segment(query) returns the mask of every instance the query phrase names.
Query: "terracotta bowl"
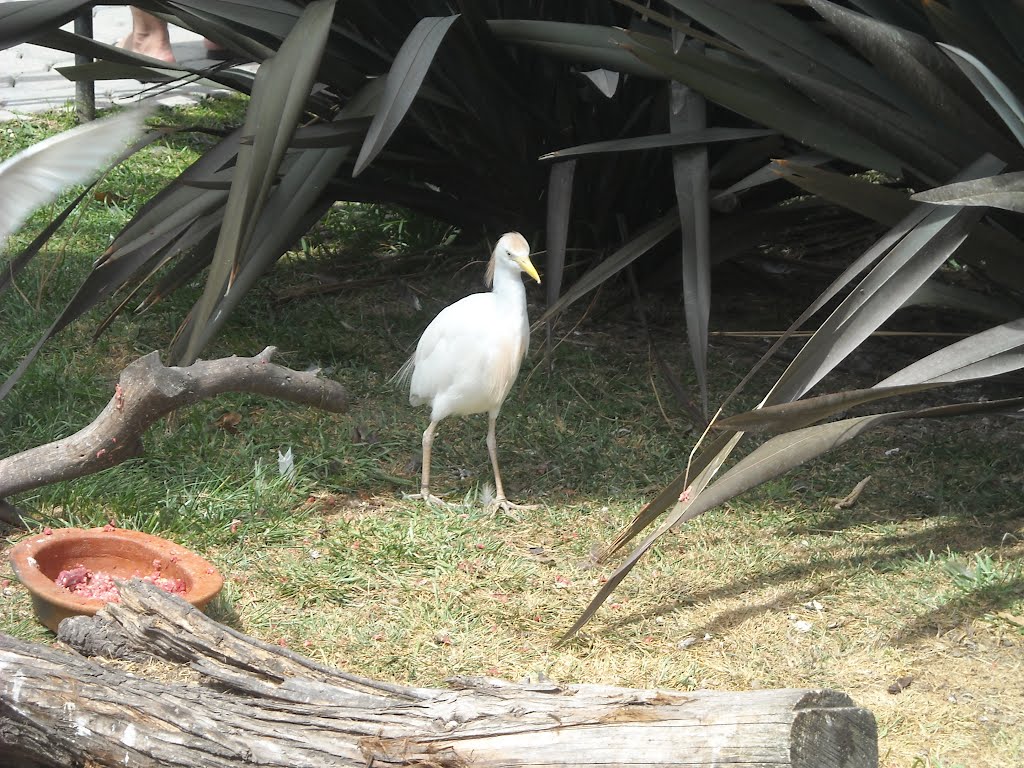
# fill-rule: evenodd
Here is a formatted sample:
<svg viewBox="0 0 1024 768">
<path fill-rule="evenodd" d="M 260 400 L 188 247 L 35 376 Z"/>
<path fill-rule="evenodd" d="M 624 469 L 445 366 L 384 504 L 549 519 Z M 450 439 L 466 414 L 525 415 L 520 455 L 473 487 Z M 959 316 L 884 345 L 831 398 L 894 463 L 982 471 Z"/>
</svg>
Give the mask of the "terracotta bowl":
<svg viewBox="0 0 1024 768">
<path fill-rule="evenodd" d="M 10 559 L 15 574 L 30 592 L 36 616 L 42 624 L 55 632 L 61 620 L 74 615 L 93 615 L 106 604 L 104 600 L 83 598 L 54 583 L 61 571 L 83 565 L 91 571 L 104 571 L 116 579 L 128 579 L 133 576 L 151 574 L 154 570 L 154 561 L 160 560 L 162 576 L 183 580 L 185 587 L 184 599 L 201 610 L 218 594 L 223 585 L 223 578 L 211 563 L 176 543 L 149 534 L 106 526 L 92 529 L 64 528 L 33 536 L 20 542 L 11 550 Z"/>
</svg>

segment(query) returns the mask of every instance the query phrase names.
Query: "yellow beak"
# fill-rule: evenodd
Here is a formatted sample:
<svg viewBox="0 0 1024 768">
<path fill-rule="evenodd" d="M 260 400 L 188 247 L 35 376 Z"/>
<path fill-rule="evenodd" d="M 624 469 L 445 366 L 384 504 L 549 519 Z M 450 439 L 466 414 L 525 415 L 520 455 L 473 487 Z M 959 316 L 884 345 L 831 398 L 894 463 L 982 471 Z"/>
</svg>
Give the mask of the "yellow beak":
<svg viewBox="0 0 1024 768">
<path fill-rule="evenodd" d="M 539 284 L 541 283 L 541 278 L 528 255 L 515 259 L 515 260 L 522 270 L 525 272 Z"/>
</svg>

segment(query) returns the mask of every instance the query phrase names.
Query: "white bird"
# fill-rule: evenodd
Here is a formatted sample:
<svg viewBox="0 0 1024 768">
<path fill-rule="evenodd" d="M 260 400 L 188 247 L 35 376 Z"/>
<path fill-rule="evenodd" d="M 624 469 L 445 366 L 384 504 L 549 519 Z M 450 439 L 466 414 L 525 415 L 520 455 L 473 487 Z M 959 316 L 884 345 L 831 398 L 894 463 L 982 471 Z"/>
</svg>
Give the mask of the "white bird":
<svg viewBox="0 0 1024 768">
<path fill-rule="evenodd" d="M 9 236 L 18 229 L 35 209 L 54 200 L 68 187 L 91 180 L 129 141 L 141 132 L 143 120 L 151 112 L 151 108 L 135 108 L 104 119 L 92 121 L 49 138 L 30 147 L 0 163 L 0 249 Z"/>
<path fill-rule="evenodd" d="M 491 291 L 469 295 L 442 310 L 426 328 L 413 355 L 396 375 L 399 380 L 410 378 L 410 404 L 431 406 L 431 420 L 422 437 L 423 456 L 420 493 L 412 496 L 430 502 L 444 503 L 430 493 L 431 448 L 438 423 L 447 416 L 487 413 L 489 418 L 487 444 L 495 480 L 495 504 L 506 509 L 513 506 L 505 496 L 497 458 L 496 418 L 517 376 L 529 344 L 529 328 L 525 290 L 520 273 L 525 272 L 540 284 L 540 277 L 530 259 L 528 241 L 516 231 L 502 235 L 493 251 L 486 275 Z"/>
</svg>

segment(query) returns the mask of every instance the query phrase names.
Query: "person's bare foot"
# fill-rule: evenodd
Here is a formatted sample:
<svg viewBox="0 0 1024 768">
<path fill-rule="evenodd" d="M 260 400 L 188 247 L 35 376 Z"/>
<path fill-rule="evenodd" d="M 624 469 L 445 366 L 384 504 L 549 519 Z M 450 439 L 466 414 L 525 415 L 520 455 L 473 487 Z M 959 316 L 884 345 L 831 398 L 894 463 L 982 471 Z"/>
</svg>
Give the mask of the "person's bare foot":
<svg viewBox="0 0 1024 768">
<path fill-rule="evenodd" d="M 169 63 L 175 63 L 176 59 L 170 44 L 152 36 L 147 36 L 136 33 L 131 33 L 116 43 L 116 47 Z"/>
<path fill-rule="evenodd" d="M 204 37 L 203 42 L 204 48 L 207 58 L 221 61 L 225 61 L 231 59 L 232 55 L 230 51 L 219 44 Z"/>
<path fill-rule="evenodd" d="M 160 19 L 133 6 L 130 10 L 132 14 L 132 31 L 124 38 L 116 43 L 117 47 L 162 61 L 172 63 L 176 61 L 169 38 L 167 23 Z"/>
</svg>

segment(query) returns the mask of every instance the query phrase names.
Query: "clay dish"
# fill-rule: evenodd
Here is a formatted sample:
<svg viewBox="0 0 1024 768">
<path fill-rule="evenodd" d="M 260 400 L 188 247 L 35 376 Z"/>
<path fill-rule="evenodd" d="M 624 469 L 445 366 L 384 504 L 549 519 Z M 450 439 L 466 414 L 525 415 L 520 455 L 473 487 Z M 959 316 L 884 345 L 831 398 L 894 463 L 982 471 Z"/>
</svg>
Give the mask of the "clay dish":
<svg viewBox="0 0 1024 768">
<path fill-rule="evenodd" d="M 74 615 L 93 615 L 106 604 L 104 600 L 83 598 L 53 583 L 62 571 L 82 564 L 91 571 L 104 571 L 116 579 L 128 579 L 133 576 L 151 574 L 154 569 L 154 561 L 160 561 L 162 575 L 183 580 L 185 587 L 184 599 L 201 610 L 218 594 L 223 585 L 223 578 L 210 562 L 178 544 L 150 534 L 105 526 L 91 529 L 66 528 L 49 530 L 21 541 L 11 550 L 10 559 L 15 574 L 30 592 L 37 619 L 55 633 L 61 620 Z"/>
</svg>

